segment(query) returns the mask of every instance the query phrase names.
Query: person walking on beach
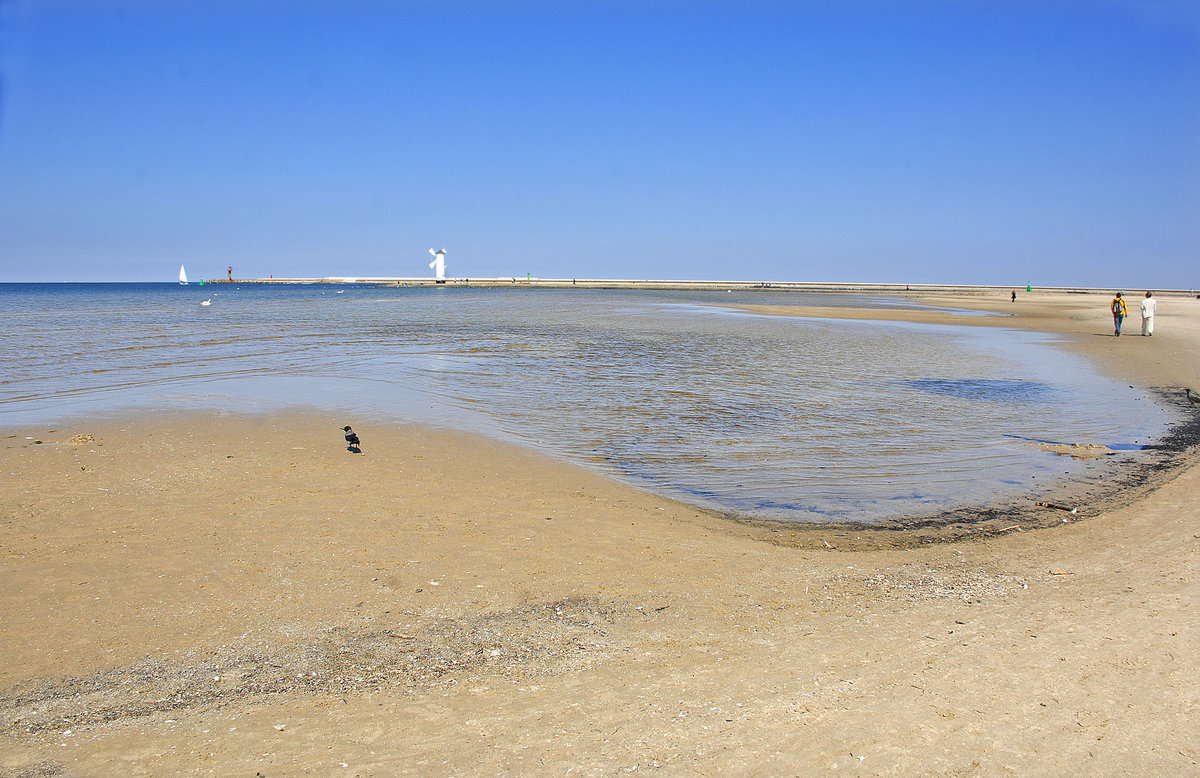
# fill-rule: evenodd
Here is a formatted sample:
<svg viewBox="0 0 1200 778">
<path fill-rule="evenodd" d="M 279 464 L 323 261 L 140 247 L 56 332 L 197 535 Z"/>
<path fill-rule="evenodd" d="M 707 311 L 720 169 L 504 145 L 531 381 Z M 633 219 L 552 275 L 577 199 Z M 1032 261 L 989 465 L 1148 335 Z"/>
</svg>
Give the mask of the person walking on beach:
<svg viewBox="0 0 1200 778">
<path fill-rule="evenodd" d="M 1156 301 L 1153 297 L 1152 292 L 1147 291 L 1140 305 L 1142 321 L 1142 336 L 1153 336 L 1154 319 L 1156 308 Z"/>
<path fill-rule="evenodd" d="M 1011 301 L 1015 303 L 1017 296 L 1015 290 L 1011 292 Z"/>
<path fill-rule="evenodd" d="M 1121 333 L 1122 322 L 1128 313 L 1126 304 L 1124 300 L 1121 292 L 1117 292 L 1115 297 L 1111 303 L 1111 310 L 1114 318 L 1115 336 L 1119 337 Z"/>
</svg>

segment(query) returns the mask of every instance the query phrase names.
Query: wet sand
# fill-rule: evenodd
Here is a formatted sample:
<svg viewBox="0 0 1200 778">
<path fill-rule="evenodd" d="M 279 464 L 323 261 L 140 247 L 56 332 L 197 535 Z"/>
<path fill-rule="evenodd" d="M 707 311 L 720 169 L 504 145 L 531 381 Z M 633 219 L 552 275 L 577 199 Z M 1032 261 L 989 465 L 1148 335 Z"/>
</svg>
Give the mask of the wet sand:
<svg viewBox="0 0 1200 778">
<path fill-rule="evenodd" d="M 3 564 L 0 568 L 0 775 L 609 775 L 653 770 L 670 775 L 1065 775 L 1180 775 L 1200 771 L 1200 632 L 1195 611 L 1200 593 L 1200 468 L 1185 440 L 1182 464 L 1141 472 L 1085 515 L 1042 508 L 1045 529 L 1020 521 L 956 535 L 958 542 L 876 542 L 850 528 L 797 529 L 770 527 L 733 523 L 525 451 L 467 435 L 335 418 L 317 409 L 268 417 L 159 416 L 0 432 Z M 1010 300 L 973 294 L 930 297 L 932 304 L 1016 313 L 1012 318 L 955 318 L 955 323 L 1028 327 L 1063 333 L 1064 345 L 1181 404 L 1183 386 L 1200 386 L 1200 300 L 1163 297 L 1154 338 L 1141 338 L 1135 314 L 1122 338 L 1112 338 L 1107 295 L 1033 294 Z M 346 452 L 339 428 L 349 422 L 363 438 L 363 455 Z M 879 315 L 821 309 L 820 315 Z"/>
</svg>

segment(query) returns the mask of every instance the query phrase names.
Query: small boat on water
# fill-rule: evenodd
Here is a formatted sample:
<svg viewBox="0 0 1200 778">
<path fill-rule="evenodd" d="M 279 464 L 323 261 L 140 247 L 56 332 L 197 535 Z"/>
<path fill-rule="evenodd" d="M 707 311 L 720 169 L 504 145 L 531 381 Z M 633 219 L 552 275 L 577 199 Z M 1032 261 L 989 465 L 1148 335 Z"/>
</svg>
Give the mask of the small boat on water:
<svg viewBox="0 0 1200 778">
<path fill-rule="evenodd" d="M 202 306 L 210 306 L 212 301 L 211 297 L 203 301 L 199 304 Z"/>
<path fill-rule="evenodd" d="M 187 285 L 188 282 L 185 270 L 184 265 L 181 264 L 179 271 L 179 285 Z"/>
</svg>

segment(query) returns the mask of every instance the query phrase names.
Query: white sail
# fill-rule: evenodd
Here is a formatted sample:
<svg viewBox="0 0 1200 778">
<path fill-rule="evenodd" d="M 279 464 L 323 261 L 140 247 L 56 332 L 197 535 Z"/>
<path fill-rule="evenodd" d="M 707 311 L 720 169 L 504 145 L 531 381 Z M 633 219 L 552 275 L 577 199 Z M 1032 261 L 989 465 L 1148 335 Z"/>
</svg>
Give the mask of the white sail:
<svg viewBox="0 0 1200 778">
<path fill-rule="evenodd" d="M 182 285 L 186 285 L 188 282 L 185 270 L 182 263 L 179 272 L 179 283 Z"/>
</svg>

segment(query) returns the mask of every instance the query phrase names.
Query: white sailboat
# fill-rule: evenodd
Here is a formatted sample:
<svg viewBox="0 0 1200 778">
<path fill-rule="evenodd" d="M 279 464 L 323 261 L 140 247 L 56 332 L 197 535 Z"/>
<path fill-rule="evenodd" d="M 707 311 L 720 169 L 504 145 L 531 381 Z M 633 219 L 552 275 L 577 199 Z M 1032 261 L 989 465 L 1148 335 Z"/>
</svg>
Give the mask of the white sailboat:
<svg viewBox="0 0 1200 778">
<path fill-rule="evenodd" d="M 187 285 L 188 282 L 185 270 L 182 264 L 179 270 L 179 283 L 182 285 Z"/>
</svg>

